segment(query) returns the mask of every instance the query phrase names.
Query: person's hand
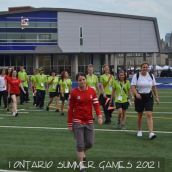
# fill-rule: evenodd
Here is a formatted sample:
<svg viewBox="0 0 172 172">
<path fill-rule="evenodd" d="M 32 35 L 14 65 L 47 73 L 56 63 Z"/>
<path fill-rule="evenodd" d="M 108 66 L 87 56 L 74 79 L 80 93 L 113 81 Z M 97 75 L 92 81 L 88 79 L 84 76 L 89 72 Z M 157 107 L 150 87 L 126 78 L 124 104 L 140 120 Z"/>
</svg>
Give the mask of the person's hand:
<svg viewBox="0 0 172 172">
<path fill-rule="evenodd" d="M 68 130 L 72 132 L 73 132 L 73 128 L 68 126 Z"/>
<path fill-rule="evenodd" d="M 132 102 L 131 99 L 128 99 L 128 102 L 130 106 L 132 106 Z"/>
<path fill-rule="evenodd" d="M 112 103 L 112 96 L 109 101 L 110 106 Z"/>
<path fill-rule="evenodd" d="M 138 94 L 135 95 L 137 99 L 142 99 L 140 94 L 136 93 Z"/>
<path fill-rule="evenodd" d="M 106 94 L 104 92 L 103 97 L 106 98 Z"/>
<path fill-rule="evenodd" d="M 157 95 L 155 99 L 157 103 L 158 105 L 160 101 L 158 96 Z"/>
<path fill-rule="evenodd" d="M 99 116 L 98 117 L 98 124 L 100 125 L 104 124 L 103 123 L 102 115 L 101 115 Z"/>
</svg>

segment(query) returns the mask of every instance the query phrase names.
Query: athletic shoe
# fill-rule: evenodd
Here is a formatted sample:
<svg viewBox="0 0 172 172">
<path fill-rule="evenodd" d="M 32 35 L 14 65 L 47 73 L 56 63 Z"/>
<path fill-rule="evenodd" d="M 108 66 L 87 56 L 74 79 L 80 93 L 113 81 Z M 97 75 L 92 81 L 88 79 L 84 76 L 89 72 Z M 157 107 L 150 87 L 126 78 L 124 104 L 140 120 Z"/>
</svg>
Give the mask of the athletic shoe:
<svg viewBox="0 0 172 172">
<path fill-rule="evenodd" d="M 46 110 L 49 111 L 49 107 L 47 105 Z"/>
<path fill-rule="evenodd" d="M 84 158 L 83 156 L 83 161 L 86 161 L 87 160 L 86 155 Z"/>
<path fill-rule="evenodd" d="M 16 118 L 18 116 L 18 112 L 16 112 L 15 115 Z"/>
<path fill-rule="evenodd" d="M 151 132 L 150 134 L 149 132 L 149 139 L 152 140 L 156 138 L 157 137 L 155 133 Z"/>
<path fill-rule="evenodd" d="M 116 130 L 117 129 L 121 129 L 121 124 L 117 124 Z"/>
<path fill-rule="evenodd" d="M 15 116 L 15 114 L 17 113 L 13 112 L 12 111 L 12 116 L 16 117 Z"/>
<path fill-rule="evenodd" d="M 59 109 L 56 109 L 55 112 L 59 112 Z"/>
<path fill-rule="evenodd" d="M 6 111 L 9 111 L 9 108 L 5 108 Z"/>
<path fill-rule="evenodd" d="M 125 125 L 121 125 L 121 129 L 124 130 L 126 130 L 126 126 Z"/>
<path fill-rule="evenodd" d="M 142 137 L 142 131 L 138 131 L 137 133 L 137 137 Z"/>
<path fill-rule="evenodd" d="M 85 168 L 81 168 L 80 171 L 81 172 L 86 172 L 86 169 Z"/>
<path fill-rule="evenodd" d="M 80 172 L 86 172 L 86 166 L 85 168 L 84 164 L 80 164 Z"/>
<path fill-rule="evenodd" d="M 61 116 L 64 116 L 64 112 L 61 112 Z"/>
</svg>

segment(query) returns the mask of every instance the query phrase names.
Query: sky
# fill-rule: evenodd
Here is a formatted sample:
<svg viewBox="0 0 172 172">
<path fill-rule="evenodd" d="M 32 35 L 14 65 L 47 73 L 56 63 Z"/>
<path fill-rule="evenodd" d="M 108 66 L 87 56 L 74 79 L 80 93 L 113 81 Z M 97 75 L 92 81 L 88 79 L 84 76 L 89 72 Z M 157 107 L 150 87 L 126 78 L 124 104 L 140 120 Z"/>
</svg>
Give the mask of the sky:
<svg viewBox="0 0 172 172">
<path fill-rule="evenodd" d="M 160 37 L 164 39 L 166 33 L 171 33 L 172 31 L 172 0 L 0 0 L 0 11 L 7 11 L 8 7 L 25 6 L 31 6 L 37 8 L 41 7 L 58 8 L 66 8 L 79 9 L 106 12 L 123 14 L 136 15 L 141 16 L 156 17 L 157 18 L 160 35 Z"/>
</svg>

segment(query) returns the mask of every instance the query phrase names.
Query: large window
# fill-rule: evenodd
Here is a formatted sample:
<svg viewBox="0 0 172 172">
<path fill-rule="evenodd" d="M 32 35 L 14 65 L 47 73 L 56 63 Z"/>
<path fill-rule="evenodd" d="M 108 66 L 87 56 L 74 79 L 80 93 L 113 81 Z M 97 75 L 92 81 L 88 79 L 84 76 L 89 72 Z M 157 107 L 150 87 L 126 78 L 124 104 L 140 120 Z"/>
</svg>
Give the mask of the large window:
<svg viewBox="0 0 172 172">
<path fill-rule="evenodd" d="M 0 37 L 0 42 L 57 42 L 57 33 L 13 33 L 7 32 L 9 33 L 3 32 L 1 32 Z"/>
<path fill-rule="evenodd" d="M 27 27 L 28 28 L 57 28 L 57 22 L 29 22 L 29 23 Z M 21 28 L 21 22 L 19 21 L 14 21 L 16 22 L 10 21 L 11 22 L 7 21 L 9 22 L 5 21 L 0 21 L 0 28 Z"/>
<path fill-rule="evenodd" d="M 15 43 L 24 43 L 22 42 L 29 43 L 52 43 L 57 42 L 57 21 L 46 21 L 48 19 L 45 19 L 45 21 L 46 22 L 36 20 L 43 20 L 44 18 L 34 18 L 34 21 L 32 17 L 31 21 L 28 21 L 28 25 L 27 25 L 23 27 L 22 28 L 20 18 L 18 18 L 17 21 L 0 21 L 0 42 Z M 15 16 L 14 19 L 16 20 Z"/>
</svg>

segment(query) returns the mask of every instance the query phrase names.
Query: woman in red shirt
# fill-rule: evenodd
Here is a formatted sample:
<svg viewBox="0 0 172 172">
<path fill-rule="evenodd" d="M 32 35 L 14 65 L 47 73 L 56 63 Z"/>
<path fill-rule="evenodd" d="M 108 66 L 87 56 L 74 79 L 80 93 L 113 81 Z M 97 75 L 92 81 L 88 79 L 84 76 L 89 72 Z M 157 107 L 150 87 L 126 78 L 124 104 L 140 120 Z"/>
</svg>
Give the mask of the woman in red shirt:
<svg viewBox="0 0 172 172">
<path fill-rule="evenodd" d="M 103 119 L 102 121 L 102 116 L 98 99 L 96 95 L 96 91 L 92 88 L 87 86 L 86 81 L 86 75 L 82 73 L 80 73 L 76 76 L 76 80 L 78 81 L 78 88 L 73 89 L 70 94 L 69 102 L 68 117 L 68 126 L 69 130 L 73 131 L 76 140 L 77 154 L 80 166 L 80 172 L 84 172 L 85 171 L 85 167 L 83 163 L 85 159 L 85 152 L 90 148 L 93 146 L 94 138 L 94 132 L 93 121 L 92 108 L 93 106 L 95 110 L 98 117 L 98 124 L 102 126 Z"/>
<path fill-rule="evenodd" d="M 11 73 L 10 77 L 7 78 L 8 84 L 8 95 L 11 97 L 12 101 L 12 115 L 16 117 L 18 115 L 17 108 L 17 98 L 20 94 L 20 88 L 21 88 L 25 95 L 25 91 L 22 85 L 21 80 L 20 81 L 17 77 L 17 71 L 15 70 L 14 69 Z"/>
</svg>

